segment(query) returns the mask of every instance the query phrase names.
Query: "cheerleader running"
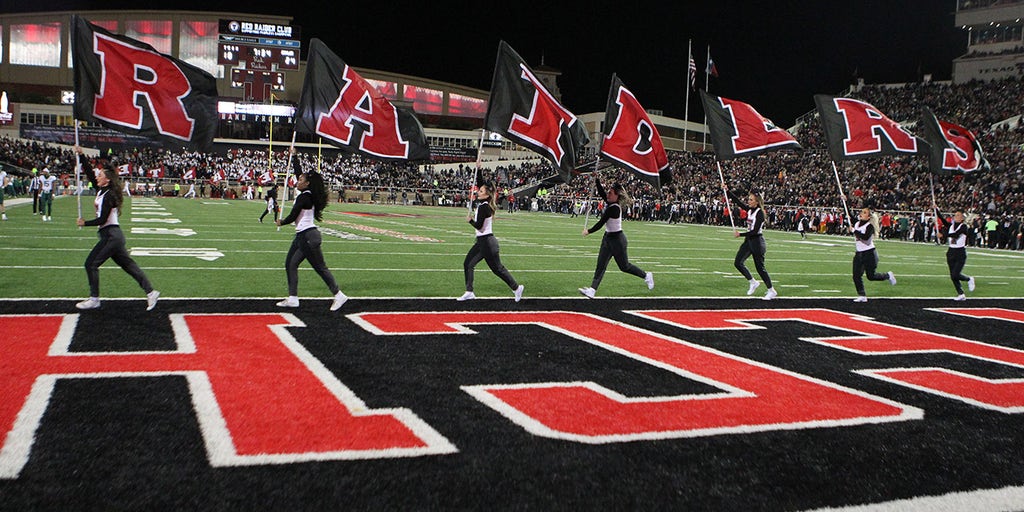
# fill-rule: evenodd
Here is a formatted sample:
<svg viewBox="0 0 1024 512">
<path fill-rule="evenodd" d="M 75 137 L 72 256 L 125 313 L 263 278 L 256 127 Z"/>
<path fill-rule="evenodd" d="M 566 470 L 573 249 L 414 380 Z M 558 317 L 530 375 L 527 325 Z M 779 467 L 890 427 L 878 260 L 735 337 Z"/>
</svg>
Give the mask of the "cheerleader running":
<svg viewBox="0 0 1024 512">
<path fill-rule="evenodd" d="M 748 280 L 749 287 L 746 295 L 752 295 L 761 283 L 754 279 L 744 263 L 750 256 L 754 257 L 756 270 L 768 289 L 762 300 L 772 300 L 778 296 L 772 284 L 771 278 L 765 267 L 764 258 L 766 251 L 766 243 L 762 233 L 765 225 L 765 216 L 763 208 L 763 199 L 759 193 L 748 193 L 747 202 L 748 207 L 746 220 L 747 231 L 743 233 L 734 232 L 734 237 L 744 237 L 744 241 L 738 251 L 734 261 L 735 268 Z"/>
<path fill-rule="evenodd" d="M 479 187 L 477 194 L 477 199 L 473 200 L 472 207 L 473 211 L 466 219 L 476 229 L 476 242 L 467 254 L 464 261 L 464 271 L 466 292 L 456 300 L 461 301 L 471 300 L 476 298 L 473 288 L 475 266 L 482 260 L 486 261 L 491 271 L 505 282 L 513 292 L 515 301 L 520 302 L 525 287 L 517 283 L 506 268 L 501 262 L 499 252 L 499 244 L 492 232 L 493 218 L 496 206 L 496 202 L 490 184 L 484 184 Z"/>
<path fill-rule="evenodd" d="M 605 231 L 599 251 L 598 260 L 591 286 L 579 289 L 579 292 L 588 298 L 594 298 L 605 273 L 610 259 L 614 258 L 620 271 L 642 278 L 650 289 L 654 288 L 653 274 L 645 271 L 629 262 L 627 251 L 628 241 L 622 229 L 622 209 L 619 201 L 629 203 L 630 198 L 622 192 L 621 185 L 616 183 L 606 192 L 595 178 L 598 195 L 607 203 L 602 216 L 592 228 L 583 230 L 582 234 L 584 237 L 605 227 Z"/>
<path fill-rule="evenodd" d="M 878 224 L 877 217 L 873 215 L 869 208 L 865 208 L 860 212 L 859 219 L 853 228 L 856 244 L 856 250 L 853 262 L 853 280 L 858 296 L 853 302 L 867 302 L 866 293 L 862 277 L 865 273 L 870 281 L 881 281 L 888 280 L 891 285 L 895 285 L 897 281 L 894 274 L 890 271 L 884 274 L 876 272 L 878 261 L 878 256 L 873 242 L 874 236 L 878 231 Z"/>
<path fill-rule="evenodd" d="M 300 160 L 293 157 L 296 150 L 292 149 L 294 171 L 297 177 L 296 189 L 300 191 L 293 204 L 293 208 L 287 217 L 275 221 L 278 226 L 285 225 L 295 222 L 296 234 L 285 260 L 289 296 L 275 305 L 282 307 L 294 308 L 299 306 L 298 292 L 298 265 L 306 259 L 322 279 L 334 296 L 330 311 L 337 311 L 349 299 L 339 288 L 331 272 L 326 265 L 321 248 L 322 240 L 321 235 L 313 220 L 322 220 L 322 212 L 326 205 L 328 199 L 322 176 L 317 173 L 302 173 Z"/>
<path fill-rule="evenodd" d="M 954 301 L 965 301 L 966 299 L 961 283 L 967 282 L 969 291 L 975 291 L 975 278 L 961 274 L 967 260 L 966 241 L 969 227 L 965 224 L 963 211 L 956 209 L 952 222 L 948 221 L 936 208 L 936 219 L 939 224 L 938 237 L 948 237 L 949 246 L 946 254 L 946 258 L 951 278 L 957 293 Z"/>
<path fill-rule="evenodd" d="M 266 208 L 259 218 L 259 222 L 262 223 L 264 218 L 268 213 L 272 213 L 274 218 L 276 219 L 278 215 L 277 194 L 278 186 L 275 182 L 272 187 L 267 192 L 265 197 L 266 203 Z"/>
<path fill-rule="evenodd" d="M 114 169 L 108 167 L 94 172 L 89 160 L 83 157 L 81 159 L 82 170 L 97 192 L 94 202 L 97 218 L 87 221 L 79 217 L 76 222 L 78 226 L 99 226 L 98 234 L 99 240 L 87 257 L 85 264 L 90 290 L 90 298 L 75 304 L 78 309 L 86 310 L 99 308 L 101 304 L 99 297 L 99 267 L 108 259 L 112 259 L 135 280 L 146 293 L 147 301 L 147 312 L 156 306 L 160 293 L 153 289 L 145 274 L 129 255 L 125 243 L 125 238 L 119 226 L 118 215 L 122 201 L 121 188 L 117 173 Z M 82 148 L 75 146 L 74 151 L 82 156 Z"/>
</svg>

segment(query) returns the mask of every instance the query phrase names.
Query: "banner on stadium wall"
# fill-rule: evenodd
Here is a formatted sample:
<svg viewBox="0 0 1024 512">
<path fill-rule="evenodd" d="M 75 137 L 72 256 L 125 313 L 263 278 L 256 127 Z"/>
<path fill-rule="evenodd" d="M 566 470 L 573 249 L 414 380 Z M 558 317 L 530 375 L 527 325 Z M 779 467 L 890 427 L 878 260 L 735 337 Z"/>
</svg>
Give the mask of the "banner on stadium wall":
<svg viewBox="0 0 1024 512">
<path fill-rule="evenodd" d="M 146 147 L 157 148 L 163 147 L 160 141 L 140 136 L 123 133 L 101 127 L 91 126 L 80 126 L 79 131 L 79 144 L 84 147 L 89 147 L 104 150 L 111 148 L 115 150 Z M 21 123 L 19 127 L 19 136 L 24 139 L 68 145 L 75 145 L 75 131 L 73 126 L 42 125 Z"/>
<path fill-rule="evenodd" d="M 436 163 L 466 162 L 473 161 L 477 158 L 477 150 L 473 148 L 463 148 L 443 146 L 430 146 L 430 161 Z"/>
</svg>

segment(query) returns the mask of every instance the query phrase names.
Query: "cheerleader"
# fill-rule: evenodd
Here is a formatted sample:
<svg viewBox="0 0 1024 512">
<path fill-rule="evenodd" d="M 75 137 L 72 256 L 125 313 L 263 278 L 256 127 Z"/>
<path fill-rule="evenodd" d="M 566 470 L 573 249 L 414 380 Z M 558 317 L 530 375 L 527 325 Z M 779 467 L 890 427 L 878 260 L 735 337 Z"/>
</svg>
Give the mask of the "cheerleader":
<svg viewBox="0 0 1024 512">
<path fill-rule="evenodd" d="M 744 237 L 744 241 L 737 252 L 734 262 L 735 267 L 748 281 L 749 287 L 746 295 L 752 295 L 761 283 L 754 279 L 744 263 L 750 256 L 754 257 L 756 270 L 768 289 L 762 300 L 772 300 L 778 295 L 774 288 L 770 277 L 764 265 L 764 256 L 766 252 L 766 244 L 762 233 L 765 225 L 765 216 L 763 206 L 763 199 L 759 193 L 751 192 L 747 197 L 747 215 L 746 219 L 747 231 L 743 233 L 734 232 L 734 237 Z"/>
<path fill-rule="evenodd" d="M 124 235 L 119 226 L 118 215 L 123 200 L 117 171 L 109 166 L 94 172 L 88 158 L 81 158 L 82 171 L 92 184 L 96 192 L 94 203 L 97 218 L 87 221 L 79 217 L 76 222 L 78 226 L 99 226 L 98 234 L 99 240 L 87 257 L 85 264 L 90 290 L 90 298 L 75 304 L 78 309 L 86 310 L 99 308 L 101 304 L 99 297 L 99 267 L 108 259 L 112 259 L 126 272 L 133 277 L 146 293 L 147 301 L 147 312 L 156 306 L 160 293 L 153 289 L 145 274 L 130 256 L 126 248 Z M 78 145 L 74 147 L 75 152 L 82 156 L 83 151 Z"/>
<path fill-rule="evenodd" d="M 858 296 L 853 302 L 867 302 L 866 294 L 862 277 L 865 273 L 870 281 L 881 281 L 888 280 L 891 285 L 895 285 L 897 281 L 892 271 L 882 274 L 876 272 L 878 257 L 873 241 L 875 234 L 879 232 L 877 216 L 873 215 L 869 208 L 863 208 L 860 213 L 858 222 L 852 227 L 855 238 L 855 255 L 853 261 L 853 280 Z"/>
<path fill-rule="evenodd" d="M 275 182 L 272 187 L 266 192 L 265 201 L 266 199 L 266 208 L 259 218 L 259 222 L 262 223 L 264 218 L 268 213 L 272 213 L 274 218 L 276 219 L 278 215 L 277 194 L 278 186 Z"/>
<path fill-rule="evenodd" d="M 605 232 L 600 246 L 597 264 L 592 282 L 590 287 L 579 288 L 579 292 L 588 298 L 594 298 L 605 273 L 610 259 L 614 258 L 620 271 L 642 278 L 650 289 L 654 288 L 653 274 L 645 271 L 630 263 L 628 257 L 628 241 L 622 229 L 622 222 L 623 214 L 620 202 L 624 203 L 628 206 L 631 202 L 630 198 L 622 191 L 622 186 L 617 183 L 612 185 L 606 193 L 599 181 L 595 179 L 598 195 L 605 201 L 606 205 L 602 216 L 594 226 L 589 229 L 584 229 L 581 234 L 585 237 L 605 227 Z"/>
<path fill-rule="evenodd" d="M 965 301 L 966 299 L 961 283 L 967 282 L 969 291 L 975 291 L 975 278 L 961 274 L 967 259 L 966 246 L 968 227 L 964 221 L 964 214 L 962 210 L 955 210 L 953 220 L 949 221 L 936 209 L 936 218 L 939 225 L 937 232 L 938 238 L 948 237 L 948 247 L 946 258 L 951 278 L 957 293 L 954 301 Z"/>
<path fill-rule="evenodd" d="M 472 203 L 472 213 L 468 215 L 467 220 L 476 230 L 476 241 L 464 259 L 465 293 L 456 300 L 461 301 L 471 300 L 476 298 L 473 288 L 475 266 L 482 260 L 486 261 L 491 271 L 505 282 L 513 292 L 515 302 L 520 302 L 525 287 L 517 283 L 500 260 L 498 240 L 494 237 L 492 230 L 493 219 L 496 206 L 496 200 L 493 194 L 493 187 L 489 184 L 483 184 L 479 187 L 476 198 Z"/>
<path fill-rule="evenodd" d="M 295 222 L 296 235 L 286 257 L 285 264 L 289 296 L 275 305 L 282 307 L 294 308 L 299 306 L 298 292 L 298 265 L 306 259 L 322 279 L 334 296 L 330 311 L 337 311 L 349 299 L 339 288 L 332 274 L 326 265 L 321 248 L 322 240 L 321 235 L 313 220 L 322 220 L 322 211 L 326 206 L 328 195 L 321 175 L 317 173 L 302 173 L 300 159 L 292 158 L 294 169 L 297 179 L 295 187 L 299 193 L 288 216 L 275 222 L 279 226 Z M 293 158 L 296 150 L 291 149 Z"/>
</svg>

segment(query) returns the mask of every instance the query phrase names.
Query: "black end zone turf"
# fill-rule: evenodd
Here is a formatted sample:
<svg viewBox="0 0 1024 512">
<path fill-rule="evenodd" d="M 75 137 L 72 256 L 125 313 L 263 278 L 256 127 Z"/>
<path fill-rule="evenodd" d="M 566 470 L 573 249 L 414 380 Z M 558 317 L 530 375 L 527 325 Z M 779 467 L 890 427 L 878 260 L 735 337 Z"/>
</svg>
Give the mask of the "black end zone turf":
<svg viewBox="0 0 1024 512">
<path fill-rule="evenodd" d="M 863 305 L 843 300 L 526 300 L 517 304 L 510 300 L 351 300 L 338 312 L 329 312 L 327 300 L 306 300 L 294 311 L 274 307 L 274 301 L 161 301 L 156 310 L 147 314 L 144 301 L 107 301 L 100 310 L 78 312 L 71 301 L 34 302 L 0 301 L 3 315 L 80 314 L 69 350 L 71 354 L 175 350 L 171 314 L 291 313 L 306 326 L 286 330 L 328 372 L 371 409 L 407 409 L 457 449 L 456 453 L 214 467 L 211 463 L 186 377 L 180 375 L 104 378 L 63 378 L 56 381 L 25 462 L 14 478 L 0 478 L 0 509 L 177 509 L 540 509 L 788 510 L 850 505 L 1024 484 L 1024 409 L 1004 412 L 855 373 L 859 370 L 936 367 L 989 379 L 1024 379 L 1024 367 L 946 353 L 865 355 L 804 340 L 857 334 L 799 321 L 753 322 L 767 328 L 748 330 L 690 330 L 630 314 L 633 310 L 822 309 L 868 316 L 881 323 L 980 342 L 1024 353 L 1021 323 L 944 314 L 926 308 L 995 307 L 1024 312 L 1024 301 L 873 300 Z M 761 430 L 600 443 L 539 436 L 468 393 L 465 387 L 507 384 L 592 382 L 626 397 L 682 397 L 724 392 L 701 374 L 710 368 L 690 367 L 691 378 L 539 325 L 470 325 L 475 334 L 377 335 L 356 324 L 347 316 L 359 313 L 411 313 L 454 311 L 483 313 L 564 311 L 587 313 L 792 376 L 802 376 L 923 412 L 923 417 L 897 421 Z M 0 394 L 9 410 L 27 399 L 5 388 Z M 20 354 L 3 350 L 0 371 L 7 371 Z M 298 426 L 288 436 L 310 435 Z M 262 345 L 253 340 L 254 361 Z M 790 405 L 801 408 L 799 395 Z"/>
</svg>

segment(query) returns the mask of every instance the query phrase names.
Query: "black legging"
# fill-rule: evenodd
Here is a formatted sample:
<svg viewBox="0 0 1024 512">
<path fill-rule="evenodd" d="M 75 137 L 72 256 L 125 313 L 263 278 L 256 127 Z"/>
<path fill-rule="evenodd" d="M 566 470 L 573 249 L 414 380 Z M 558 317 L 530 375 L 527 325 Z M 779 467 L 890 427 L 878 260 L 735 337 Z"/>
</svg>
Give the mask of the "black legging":
<svg viewBox="0 0 1024 512">
<path fill-rule="evenodd" d="M 607 268 L 610 259 L 614 258 L 620 271 L 643 278 L 646 278 L 646 272 L 635 265 L 630 263 L 628 257 L 628 241 L 623 231 L 617 232 L 605 232 L 600 246 L 597 265 L 592 282 L 591 288 L 597 290 L 602 280 Z"/>
<path fill-rule="evenodd" d="M 466 287 L 466 291 L 473 292 L 474 268 L 481 260 L 485 261 L 493 273 L 503 280 L 512 290 L 516 290 L 519 285 L 506 268 L 501 262 L 499 253 L 500 249 L 497 239 L 492 235 L 477 236 L 476 241 L 467 254 L 464 261 L 464 271 Z"/>
<path fill-rule="evenodd" d="M 967 282 L 970 278 L 961 273 L 966 263 L 967 255 L 965 248 L 949 248 L 946 254 L 947 263 L 950 273 L 950 277 L 955 287 L 958 294 L 964 294 L 961 282 Z"/>
<path fill-rule="evenodd" d="M 883 281 L 888 279 L 888 275 L 876 272 L 878 261 L 877 251 L 873 248 L 865 251 L 856 252 L 853 261 L 853 279 L 858 295 L 865 296 L 866 294 L 862 277 L 866 273 L 868 280 L 873 281 Z"/>
<path fill-rule="evenodd" d="M 734 265 L 748 281 L 754 278 L 746 267 L 744 263 L 748 257 L 753 256 L 756 270 L 766 286 L 769 288 L 773 288 L 771 279 L 765 267 L 764 261 L 764 256 L 766 252 L 766 244 L 763 236 L 759 235 L 746 238 L 740 247 L 735 258 Z"/>
<path fill-rule="evenodd" d="M 289 296 L 297 296 L 298 280 L 298 268 L 303 259 L 307 260 L 329 288 L 332 294 L 337 294 L 340 290 L 331 272 L 327 267 L 321 249 L 322 239 L 319 230 L 315 228 L 309 228 L 296 234 L 285 260 Z"/>
<path fill-rule="evenodd" d="M 148 294 L 153 288 L 142 270 L 130 256 L 126 248 L 124 235 L 118 225 L 111 225 L 98 230 L 99 241 L 88 255 L 84 265 L 88 279 L 91 297 L 99 297 L 99 267 L 108 259 L 112 259 L 126 272 L 137 281 L 141 288 Z"/>
</svg>

